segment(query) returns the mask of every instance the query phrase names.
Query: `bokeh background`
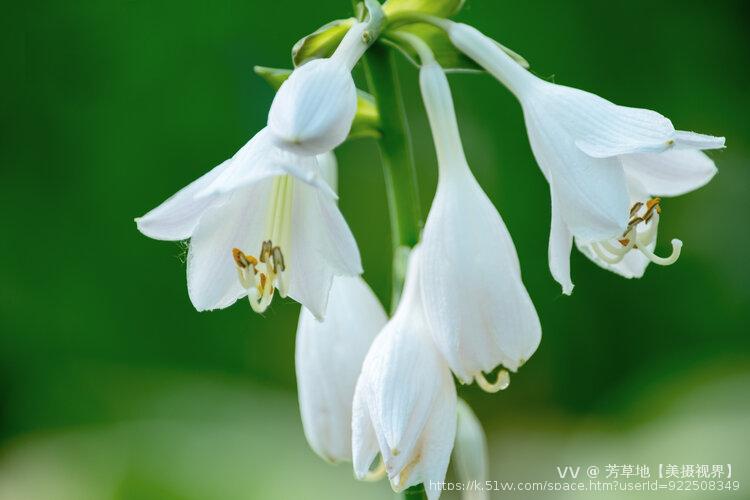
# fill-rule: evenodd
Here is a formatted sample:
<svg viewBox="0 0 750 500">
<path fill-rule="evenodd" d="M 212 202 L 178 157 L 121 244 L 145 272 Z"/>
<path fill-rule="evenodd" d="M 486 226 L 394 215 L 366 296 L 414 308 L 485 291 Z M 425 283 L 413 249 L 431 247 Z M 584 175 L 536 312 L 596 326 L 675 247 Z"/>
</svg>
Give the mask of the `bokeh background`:
<svg viewBox="0 0 750 500">
<path fill-rule="evenodd" d="M 220 312 L 196 313 L 187 298 L 182 246 L 150 240 L 138 233 L 132 221 L 238 149 L 264 123 L 273 92 L 252 70 L 254 64 L 290 67 L 290 46 L 326 21 L 351 15 L 350 1 L 136 1 L 15 3 L 2 7 L 6 90 L 0 94 L 5 125 L 2 135 L 0 277 L 0 496 L 1 500 L 357 498 L 391 498 L 387 483 L 357 484 L 348 465 L 328 466 L 315 456 L 304 441 L 296 400 L 293 352 L 298 305 L 277 300 L 263 318 L 242 303 Z M 492 480 L 555 480 L 557 465 L 693 463 L 734 464 L 734 477 L 744 482 L 741 492 L 672 494 L 692 498 L 750 498 L 750 362 L 750 273 L 748 263 L 750 69 L 750 10 L 746 1 L 468 1 L 460 17 L 526 56 L 536 74 L 597 93 L 618 103 L 660 110 L 682 129 L 727 136 L 728 149 L 712 154 L 721 171 L 706 189 L 666 202 L 660 230 L 663 242 L 677 236 L 686 242 L 681 260 L 669 269 L 652 266 L 642 280 L 627 281 L 600 269 L 575 252 L 571 261 L 577 290 L 564 298 L 547 270 L 548 188 L 530 153 L 520 109 L 510 94 L 488 76 L 451 76 L 466 151 L 475 174 L 504 217 L 518 250 L 526 283 L 545 329 L 540 349 L 501 395 L 485 395 L 472 386 L 459 392 L 477 411 L 490 439 Z M 389 293 L 389 238 L 383 182 L 375 143 L 363 139 L 339 147 L 341 207 L 359 243 L 367 280 L 386 304 Z M 436 185 L 435 159 L 413 68 L 403 61 L 400 67 L 416 149 L 425 214 Z M 561 494 L 526 493 L 512 498 L 558 498 Z"/>
</svg>

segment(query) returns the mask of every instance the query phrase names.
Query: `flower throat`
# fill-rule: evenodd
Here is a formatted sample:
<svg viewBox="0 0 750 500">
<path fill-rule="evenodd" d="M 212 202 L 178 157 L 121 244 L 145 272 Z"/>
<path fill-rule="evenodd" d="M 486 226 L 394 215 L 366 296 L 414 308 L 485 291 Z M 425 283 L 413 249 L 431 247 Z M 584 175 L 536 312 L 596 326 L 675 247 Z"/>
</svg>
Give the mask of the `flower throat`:
<svg viewBox="0 0 750 500">
<path fill-rule="evenodd" d="M 288 252 L 291 227 L 291 218 L 294 182 L 290 174 L 274 177 L 272 191 L 268 202 L 265 234 L 257 257 L 246 253 L 238 248 L 232 248 L 232 254 L 238 273 L 239 280 L 243 287 L 248 290 L 248 299 L 253 310 L 260 313 L 264 312 L 270 304 L 277 287 L 282 298 L 287 296 L 288 287 L 287 266 L 284 252 Z"/>
</svg>

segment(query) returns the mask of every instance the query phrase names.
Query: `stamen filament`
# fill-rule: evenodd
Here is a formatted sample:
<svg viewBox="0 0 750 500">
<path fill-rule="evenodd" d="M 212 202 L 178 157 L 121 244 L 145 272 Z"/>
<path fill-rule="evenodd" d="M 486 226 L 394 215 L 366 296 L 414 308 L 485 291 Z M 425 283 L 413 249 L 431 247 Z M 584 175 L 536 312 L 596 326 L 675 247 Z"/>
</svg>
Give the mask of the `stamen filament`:
<svg viewBox="0 0 750 500">
<path fill-rule="evenodd" d="M 618 254 L 613 257 L 606 254 L 605 253 L 599 243 L 595 242 L 590 245 L 596 255 L 602 260 L 607 263 L 613 265 L 621 262 L 626 254 Z"/>
</svg>

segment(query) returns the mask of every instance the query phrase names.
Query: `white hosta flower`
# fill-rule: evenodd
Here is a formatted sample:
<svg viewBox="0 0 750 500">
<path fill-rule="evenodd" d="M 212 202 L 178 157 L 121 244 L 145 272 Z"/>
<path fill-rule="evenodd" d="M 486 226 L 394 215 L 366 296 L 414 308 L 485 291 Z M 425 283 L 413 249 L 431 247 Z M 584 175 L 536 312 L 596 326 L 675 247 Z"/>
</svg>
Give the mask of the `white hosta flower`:
<svg viewBox="0 0 750 500">
<path fill-rule="evenodd" d="M 422 267 L 421 280 L 424 304 L 432 335 L 456 376 L 465 384 L 475 380 L 484 389 L 492 392 L 507 387 L 509 379 L 507 371 L 501 370 L 498 381 L 493 384 L 488 383 L 483 374 L 491 372 L 500 364 L 515 372 L 535 351 L 541 339 L 541 328 L 535 308 L 522 282 L 519 262 L 512 239 L 500 215 L 472 175 L 463 152 L 448 82 L 441 67 L 434 62 L 423 62 L 420 77 L 420 84 L 432 131 L 439 163 L 439 180 L 436 194 L 425 225 L 422 240 Z"/>
<path fill-rule="evenodd" d="M 458 403 L 457 431 L 453 453 L 453 466 L 458 479 L 461 483 L 480 486 L 481 487 L 468 489 L 462 493 L 462 500 L 482 500 L 489 499 L 489 490 L 484 488 L 486 482 L 489 478 L 489 457 L 486 436 L 478 419 L 467 403 L 459 398 Z"/>
<path fill-rule="evenodd" d="M 287 80 L 282 84 L 273 101 L 268 118 L 268 125 L 274 142 L 280 147 L 302 154 L 319 154 L 332 150 L 346 139 L 356 112 L 357 104 L 357 93 L 351 71 L 368 46 L 362 36 L 367 27 L 367 23 L 356 23 L 347 33 L 334 54 L 329 58 L 312 60 L 295 69 Z"/>
<path fill-rule="evenodd" d="M 673 255 L 667 258 L 656 257 L 652 251 L 656 233 L 637 220 L 646 213 L 634 206 L 627 185 L 627 178 L 631 177 L 645 186 L 650 194 L 664 193 L 665 183 L 668 191 L 685 192 L 699 187 L 709 180 L 715 171 L 713 164 L 700 150 L 724 148 L 724 138 L 676 130 L 667 118 L 651 110 L 619 106 L 593 94 L 541 80 L 513 61 L 496 42 L 465 24 L 441 22 L 454 44 L 508 87 L 522 104 L 531 146 L 538 163 L 550 186 L 552 202 L 552 222 L 549 253 L 551 273 L 568 295 L 572 290 L 569 266 L 569 254 L 573 236 L 588 256 L 595 255 L 598 262 L 619 264 L 631 250 L 642 254 L 628 260 L 620 274 L 636 276 L 646 260 L 665 265 L 675 261 L 681 246 L 679 240 L 673 240 Z M 632 259 L 641 262 L 631 270 Z"/>
<path fill-rule="evenodd" d="M 136 221 L 140 232 L 155 239 L 176 241 L 190 239 L 187 266 L 188 293 L 193 304 L 198 311 L 225 308 L 246 294 L 254 310 L 261 312 L 267 308 L 277 289 L 282 296 L 288 295 L 304 305 L 318 317 L 322 317 L 333 277 L 339 275 L 356 275 L 362 272 L 358 249 L 351 233 L 335 202 L 335 195 L 319 175 L 316 156 L 304 157 L 284 151 L 272 145 L 265 128 L 233 156 Z"/>
<path fill-rule="evenodd" d="M 353 463 L 356 476 L 361 479 L 366 478 L 379 451 L 392 487 L 397 492 L 423 482 L 429 499 L 438 498 L 441 491 L 435 486 L 444 480 L 456 432 L 456 392 L 450 370 L 431 338 L 424 315 L 417 276 L 419 263 L 416 249 L 412 255 L 403 295 L 395 314 L 373 343 L 365 359 L 354 395 L 352 430 Z"/>
<path fill-rule="evenodd" d="M 297 333 L 295 359 L 299 402 L 304 431 L 311 448 L 321 457 L 330 462 L 351 461 L 351 430 L 352 404 L 355 386 L 362 367 L 362 363 L 374 338 L 387 322 L 387 315 L 377 298 L 361 277 L 338 277 L 333 280 L 324 321 L 318 321 L 305 307 L 301 309 Z"/>
</svg>

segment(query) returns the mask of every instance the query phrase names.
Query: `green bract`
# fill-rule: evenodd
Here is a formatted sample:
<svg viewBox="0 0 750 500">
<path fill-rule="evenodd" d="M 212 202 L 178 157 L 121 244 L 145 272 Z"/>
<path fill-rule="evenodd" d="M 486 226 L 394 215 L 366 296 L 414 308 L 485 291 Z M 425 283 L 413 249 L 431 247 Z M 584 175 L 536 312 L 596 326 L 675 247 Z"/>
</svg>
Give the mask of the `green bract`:
<svg viewBox="0 0 750 500">
<path fill-rule="evenodd" d="M 448 17 L 453 15 L 460 11 L 464 4 L 464 0 L 387 0 L 383 6 L 383 10 L 387 18 L 399 13 L 415 12 L 442 17 Z"/>
<path fill-rule="evenodd" d="M 418 36 L 429 46 L 434 55 L 436 60 L 446 72 L 483 72 L 482 68 L 454 47 L 444 30 L 435 26 L 425 23 L 412 23 L 400 27 L 393 33 L 405 32 Z M 397 48 L 415 65 L 419 67 L 419 58 L 415 50 L 411 45 L 393 37 L 388 37 L 387 31 L 384 37 L 384 41 Z"/>
<path fill-rule="evenodd" d="M 335 50 L 347 32 L 356 21 L 355 18 L 342 19 L 335 20 L 322 26 L 315 31 L 296 42 L 292 49 L 292 59 L 296 67 L 311 59 L 329 57 Z"/>
<path fill-rule="evenodd" d="M 358 89 L 357 98 L 357 110 L 347 139 L 353 139 L 367 137 L 377 138 L 381 136 L 379 115 L 373 96 L 363 91 Z M 284 81 L 288 78 L 293 70 L 285 69 L 256 66 L 254 69 L 255 73 L 262 77 L 273 89 L 278 90 Z"/>
</svg>

